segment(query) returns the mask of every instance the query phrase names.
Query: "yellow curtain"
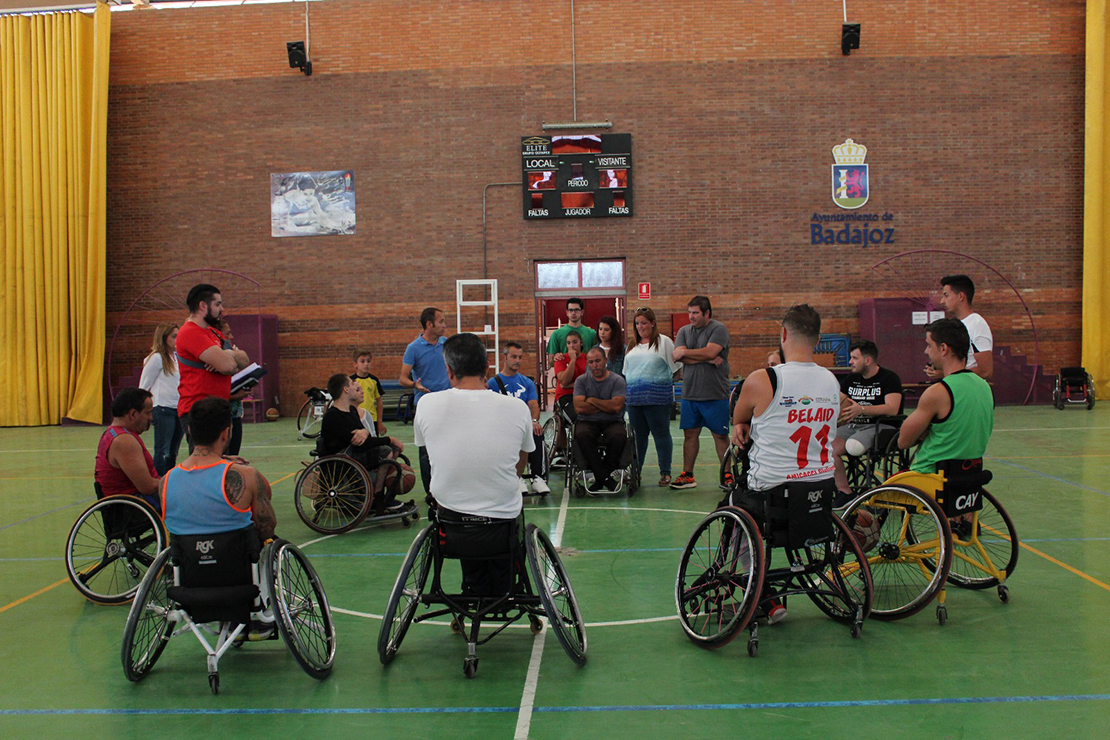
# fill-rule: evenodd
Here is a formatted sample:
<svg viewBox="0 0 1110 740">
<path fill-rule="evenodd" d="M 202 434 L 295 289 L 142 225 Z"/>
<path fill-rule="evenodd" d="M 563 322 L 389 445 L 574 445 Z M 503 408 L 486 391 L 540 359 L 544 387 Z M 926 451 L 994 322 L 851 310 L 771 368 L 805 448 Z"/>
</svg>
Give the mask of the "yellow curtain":
<svg viewBox="0 0 1110 740">
<path fill-rule="evenodd" d="M 105 244 L 106 150 L 110 11 L 102 2 L 93 15 L 66 13 L 0 17 L 0 250 L 3 268 L 0 328 L 0 427 L 59 424 L 63 417 L 97 423 L 102 422 L 105 331 Z"/>
<path fill-rule="evenodd" d="M 1107 71 L 1108 65 L 1106 0 L 1088 0 L 1086 38 L 1084 247 L 1082 322 L 1082 362 L 1095 381 L 1097 395 L 1104 399 L 1110 397 L 1110 339 L 1110 262 L 1107 252 L 1110 242 L 1107 232 L 1110 222 L 1110 161 L 1106 147 L 1110 144 L 1110 122 L 1107 118 Z"/>
</svg>

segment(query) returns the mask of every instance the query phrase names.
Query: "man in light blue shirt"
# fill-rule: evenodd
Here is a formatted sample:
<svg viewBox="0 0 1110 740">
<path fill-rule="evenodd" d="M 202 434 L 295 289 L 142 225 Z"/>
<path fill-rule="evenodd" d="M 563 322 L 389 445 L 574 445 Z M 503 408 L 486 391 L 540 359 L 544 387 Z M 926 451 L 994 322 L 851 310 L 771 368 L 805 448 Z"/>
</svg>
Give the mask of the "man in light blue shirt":
<svg viewBox="0 0 1110 740">
<path fill-rule="evenodd" d="M 421 334 L 407 346 L 404 354 L 399 381 L 402 387 L 414 389 L 414 402 L 418 404 L 421 398 L 426 394 L 449 389 L 450 384 L 443 356 L 443 346 L 447 330 L 445 314 L 437 308 L 429 307 L 423 310 L 420 316 Z M 430 465 L 425 447 L 418 447 L 421 475 L 425 491 L 429 491 L 431 475 Z"/>
</svg>

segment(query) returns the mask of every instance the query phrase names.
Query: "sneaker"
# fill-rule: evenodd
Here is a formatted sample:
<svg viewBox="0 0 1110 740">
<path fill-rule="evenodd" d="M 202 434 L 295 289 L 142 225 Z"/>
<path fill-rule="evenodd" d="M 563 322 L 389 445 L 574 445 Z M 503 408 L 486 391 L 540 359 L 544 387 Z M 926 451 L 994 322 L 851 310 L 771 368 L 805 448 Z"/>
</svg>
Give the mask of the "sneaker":
<svg viewBox="0 0 1110 740">
<path fill-rule="evenodd" d="M 565 469 L 566 465 L 566 455 L 561 451 L 556 451 L 552 456 L 549 462 L 548 467 L 551 469 Z"/>
<path fill-rule="evenodd" d="M 390 499 L 380 505 L 375 507 L 375 514 L 376 516 L 396 514 L 402 511 L 406 506 L 406 504 L 395 499 Z"/>
<path fill-rule="evenodd" d="M 834 498 L 832 505 L 832 509 L 841 509 L 845 507 L 853 500 L 854 496 L 850 491 L 847 492 L 838 490 Z"/>
<path fill-rule="evenodd" d="M 550 489 L 547 483 L 541 478 L 537 477 L 532 479 L 531 484 L 532 493 L 539 495 L 546 495 L 550 493 Z"/>
<path fill-rule="evenodd" d="M 684 471 L 670 483 L 670 489 L 689 489 L 696 488 L 697 484 L 693 475 L 694 474 Z"/>
<path fill-rule="evenodd" d="M 264 641 L 272 638 L 275 633 L 275 623 L 264 623 L 253 620 L 249 626 L 247 637 L 247 641 L 253 642 Z"/>
<path fill-rule="evenodd" d="M 583 480 L 586 488 L 592 488 L 596 480 L 594 473 L 591 471 L 585 471 L 583 474 Z"/>
<path fill-rule="evenodd" d="M 769 624 L 775 624 L 783 620 L 787 615 L 787 610 L 783 605 L 777 602 L 773 602 L 768 612 L 767 619 Z"/>
<path fill-rule="evenodd" d="M 735 482 L 733 474 L 730 472 L 726 472 L 724 475 L 723 482 L 719 486 L 721 490 L 728 491 L 734 486 Z"/>
<path fill-rule="evenodd" d="M 530 491 L 528 483 L 524 478 L 518 478 L 518 491 L 520 495 L 526 496 L 530 494 Z"/>
</svg>

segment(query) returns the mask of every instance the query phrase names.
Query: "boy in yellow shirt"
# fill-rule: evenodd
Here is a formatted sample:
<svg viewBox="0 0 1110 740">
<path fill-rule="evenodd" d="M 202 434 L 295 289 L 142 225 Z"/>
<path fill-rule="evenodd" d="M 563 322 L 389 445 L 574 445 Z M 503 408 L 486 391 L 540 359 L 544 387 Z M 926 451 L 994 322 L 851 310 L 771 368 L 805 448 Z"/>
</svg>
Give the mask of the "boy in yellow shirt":
<svg viewBox="0 0 1110 740">
<path fill-rule="evenodd" d="M 383 421 L 383 390 L 379 379 L 369 372 L 373 356 L 371 350 L 359 348 L 354 352 L 353 357 L 355 372 L 349 377 L 356 382 L 363 388 L 364 400 L 360 407 L 366 410 L 375 422 L 378 435 L 384 435 L 387 431 Z"/>
</svg>

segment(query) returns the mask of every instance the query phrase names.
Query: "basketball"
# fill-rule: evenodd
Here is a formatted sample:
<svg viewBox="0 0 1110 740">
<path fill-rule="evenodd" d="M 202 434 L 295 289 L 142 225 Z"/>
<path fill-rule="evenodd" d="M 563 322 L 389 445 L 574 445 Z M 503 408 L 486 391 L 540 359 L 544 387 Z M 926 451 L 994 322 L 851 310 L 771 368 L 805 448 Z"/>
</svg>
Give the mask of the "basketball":
<svg viewBox="0 0 1110 740">
<path fill-rule="evenodd" d="M 860 509 L 855 514 L 855 521 L 852 527 L 853 533 L 859 542 L 862 548 L 866 552 L 871 550 L 878 541 L 881 528 L 881 524 L 876 517 L 866 510 Z"/>
<path fill-rule="evenodd" d="M 853 438 L 849 438 L 845 444 L 845 449 L 848 454 L 855 457 L 860 457 L 866 453 L 866 447 L 860 442 Z"/>
<path fill-rule="evenodd" d="M 266 412 L 266 421 L 277 421 L 280 417 L 280 413 L 278 409 L 270 407 Z"/>
</svg>

